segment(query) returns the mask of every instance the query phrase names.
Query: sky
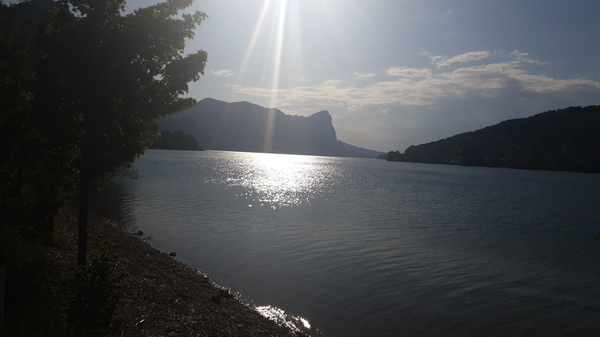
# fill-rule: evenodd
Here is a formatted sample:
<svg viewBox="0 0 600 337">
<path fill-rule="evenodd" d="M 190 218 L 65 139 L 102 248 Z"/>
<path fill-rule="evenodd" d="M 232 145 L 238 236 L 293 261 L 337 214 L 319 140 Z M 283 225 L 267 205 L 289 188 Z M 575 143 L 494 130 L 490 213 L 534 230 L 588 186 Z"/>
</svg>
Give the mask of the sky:
<svg viewBox="0 0 600 337">
<path fill-rule="evenodd" d="M 329 110 L 339 139 L 350 144 L 383 152 L 397 150 L 478 129 L 509 119 L 527 117 L 544 111 L 576 106 L 600 105 L 600 1 L 595 0 L 196 0 L 191 9 L 205 12 L 209 17 L 196 32 L 195 38 L 187 43 L 189 53 L 203 48 L 209 54 L 204 77 L 190 85 L 190 95 L 198 100 L 209 97 L 229 102 L 246 101 L 266 107 L 278 108 L 286 114 L 307 116 L 322 110 Z M 129 0 L 128 11 L 158 2 L 151 0 Z"/>
</svg>

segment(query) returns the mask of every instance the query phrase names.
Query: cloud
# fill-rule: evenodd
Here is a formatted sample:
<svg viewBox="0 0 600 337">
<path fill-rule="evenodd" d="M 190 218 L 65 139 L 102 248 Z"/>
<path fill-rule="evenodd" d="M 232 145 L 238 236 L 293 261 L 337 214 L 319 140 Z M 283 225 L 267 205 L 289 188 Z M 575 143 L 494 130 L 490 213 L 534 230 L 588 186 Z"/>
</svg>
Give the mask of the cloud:
<svg viewBox="0 0 600 337">
<path fill-rule="evenodd" d="M 402 67 L 391 67 L 386 73 L 387 75 L 392 76 L 398 77 L 419 78 L 427 78 L 432 77 L 432 73 L 430 69 L 414 69 Z"/>
<path fill-rule="evenodd" d="M 512 100 L 543 95 L 547 98 L 562 97 L 564 102 L 571 102 L 574 94 L 590 97 L 600 95 L 600 82 L 581 78 L 561 79 L 529 72 L 524 68 L 531 64 L 545 64 L 529 58 L 527 53 L 515 52 L 508 54 L 494 54 L 503 60 L 475 66 L 465 66 L 447 70 L 439 70 L 439 64 L 460 64 L 476 60 L 483 60 L 492 54 L 487 51 L 473 53 L 469 53 L 446 59 L 435 57 L 432 69 L 422 68 L 390 67 L 386 73 L 388 77 L 384 80 L 365 86 L 357 86 L 347 81 L 329 80 L 314 86 L 301 86 L 274 90 L 269 88 L 245 86 L 234 86 L 235 92 L 257 97 L 270 98 L 277 97 L 269 106 L 292 107 L 297 110 L 312 107 L 332 109 L 338 108 L 348 111 L 368 111 L 375 108 L 384 113 L 391 114 L 398 109 L 386 110 L 389 106 L 402 107 L 427 107 L 431 110 L 447 110 L 446 102 L 464 102 L 488 100 L 508 105 L 513 104 L 507 100 Z"/>
<path fill-rule="evenodd" d="M 232 70 L 224 69 L 220 69 L 222 70 L 211 70 L 211 73 L 219 77 L 232 77 L 233 75 L 234 74 L 230 71 Z"/>
<path fill-rule="evenodd" d="M 353 74 L 356 79 L 367 79 L 375 77 L 376 75 L 375 73 L 371 73 L 367 74 L 359 73 L 356 72 Z"/>
<path fill-rule="evenodd" d="M 542 65 L 547 65 L 548 63 L 535 60 L 528 57 L 529 55 L 529 53 L 524 53 L 520 52 L 517 50 L 509 54 L 512 55 L 516 56 L 518 61 L 522 62 L 535 64 Z"/>
<path fill-rule="evenodd" d="M 442 56 L 435 56 L 431 57 L 432 64 L 437 66 L 438 70 L 442 67 L 451 65 L 457 63 L 464 63 L 474 61 L 478 61 L 483 59 L 489 57 L 490 53 L 487 51 L 481 51 L 477 52 L 472 52 L 452 57 L 447 59 Z"/>
</svg>

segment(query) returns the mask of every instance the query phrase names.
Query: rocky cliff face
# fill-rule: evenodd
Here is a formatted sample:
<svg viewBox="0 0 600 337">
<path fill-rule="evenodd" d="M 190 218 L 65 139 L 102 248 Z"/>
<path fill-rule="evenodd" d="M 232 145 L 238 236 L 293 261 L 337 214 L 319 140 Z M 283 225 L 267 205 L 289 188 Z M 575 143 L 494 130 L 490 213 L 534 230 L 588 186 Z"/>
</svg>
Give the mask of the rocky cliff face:
<svg viewBox="0 0 600 337">
<path fill-rule="evenodd" d="M 376 158 L 379 152 L 363 149 L 346 144 L 338 140 L 332 122 L 332 118 L 328 111 L 320 111 L 308 117 L 287 115 L 277 109 L 270 109 L 246 102 L 229 103 L 207 98 L 197 103 L 197 106 L 177 115 L 162 118 L 157 121 L 161 130 L 182 131 L 193 136 L 203 149 L 238 151 L 301 154 Z"/>
</svg>

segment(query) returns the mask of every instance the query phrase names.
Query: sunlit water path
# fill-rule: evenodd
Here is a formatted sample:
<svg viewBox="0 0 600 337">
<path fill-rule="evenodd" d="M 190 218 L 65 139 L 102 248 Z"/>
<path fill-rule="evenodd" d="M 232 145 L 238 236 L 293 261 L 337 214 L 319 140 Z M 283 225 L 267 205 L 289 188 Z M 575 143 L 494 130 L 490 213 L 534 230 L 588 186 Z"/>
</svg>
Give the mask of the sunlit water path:
<svg viewBox="0 0 600 337">
<path fill-rule="evenodd" d="M 134 166 L 140 176 L 136 181 L 118 177 L 95 202 L 95 209 L 118 219 L 134 230 L 141 230 L 164 251 L 177 251 L 177 258 L 207 273 L 213 280 L 235 291 L 258 306 L 272 306 L 309 321 L 315 336 L 581 336 L 596 334 L 600 328 L 600 243 L 592 238 L 600 235 L 600 175 L 398 163 L 376 160 L 210 151 L 198 152 L 150 150 Z"/>
</svg>

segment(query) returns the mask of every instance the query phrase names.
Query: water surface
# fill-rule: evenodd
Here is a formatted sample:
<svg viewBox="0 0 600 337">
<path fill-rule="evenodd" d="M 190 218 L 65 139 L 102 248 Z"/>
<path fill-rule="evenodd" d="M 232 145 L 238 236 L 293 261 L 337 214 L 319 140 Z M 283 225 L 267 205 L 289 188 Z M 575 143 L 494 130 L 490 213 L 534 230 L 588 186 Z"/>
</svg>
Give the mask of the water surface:
<svg viewBox="0 0 600 337">
<path fill-rule="evenodd" d="M 600 326 L 600 242 L 592 239 L 600 234 L 600 175 L 401 163 L 362 159 L 210 151 L 200 152 L 149 150 L 134 166 L 140 176 L 136 181 L 117 177 L 95 204 L 96 211 L 107 212 L 134 230 L 141 230 L 164 251 L 177 251 L 177 258 L 204 272 L 216 282 L 231 288 L 259 306 L 273 306 L 310 321 L 315 336 L 570 336 L 596 334 Z"/>
</svg>

